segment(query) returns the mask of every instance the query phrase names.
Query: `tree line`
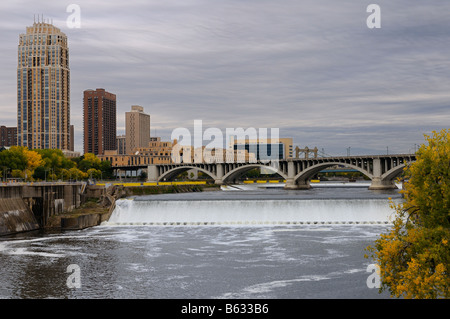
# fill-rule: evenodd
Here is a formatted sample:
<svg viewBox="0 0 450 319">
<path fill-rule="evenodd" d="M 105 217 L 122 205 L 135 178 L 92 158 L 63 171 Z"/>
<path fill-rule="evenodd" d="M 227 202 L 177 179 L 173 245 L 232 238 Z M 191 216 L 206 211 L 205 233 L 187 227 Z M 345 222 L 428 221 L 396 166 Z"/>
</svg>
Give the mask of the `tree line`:
<svg viewBox="0 0 450 319">
<path fill-rule="evenodd" d="M 79 157 L 67 158 L 60 149 L 35 149 L 31 150 L 26 147 L 20 146 L 13 146 L 8 149 L 4 149 L 0 151 L 0 175 L 3 181 L 9 178 L 20 179 L 26 181 L 30 181 L 85 180 L 89 178 L 98 179 L 109 179 L 113 178 L 111 163 L 108 161 L 102 161 L 95 155 L 91 153 L 87 153 Z"/>
</svg>

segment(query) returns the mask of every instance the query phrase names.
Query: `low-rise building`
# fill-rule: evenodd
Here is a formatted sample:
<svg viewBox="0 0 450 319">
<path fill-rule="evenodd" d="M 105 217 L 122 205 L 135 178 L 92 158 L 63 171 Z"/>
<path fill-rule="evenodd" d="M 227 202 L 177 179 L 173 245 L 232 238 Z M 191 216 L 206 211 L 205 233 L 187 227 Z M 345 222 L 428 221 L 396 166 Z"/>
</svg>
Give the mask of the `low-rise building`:
<svg viewBox="0 0 450 319">
<path fill-rule="evenodd" d="M 131 154 L 119 154 L 119 150 L 111 151 L 105 151 L 105 154 L 98 156 L 102 161 L 110 161 L 112 167 L 143 166 L 154 164 L 167 164 L 172 163 L 171 158 L 172 142 L 167 142 L 161 141 L 159 137 L 158 138 L 154 138 L 148 143 L 148 147 L 136 147 L 132 149 Z"/>
<path fill-rule="evenodd" d="M 245 150 L 249 153 L 255 154 L 256 160 L 271 160 L 286 159 L 293 158 L 293 138 L 261 139 L 237 139 L 231 138 L 229 148 L 235 150 Z"/>
</svg>

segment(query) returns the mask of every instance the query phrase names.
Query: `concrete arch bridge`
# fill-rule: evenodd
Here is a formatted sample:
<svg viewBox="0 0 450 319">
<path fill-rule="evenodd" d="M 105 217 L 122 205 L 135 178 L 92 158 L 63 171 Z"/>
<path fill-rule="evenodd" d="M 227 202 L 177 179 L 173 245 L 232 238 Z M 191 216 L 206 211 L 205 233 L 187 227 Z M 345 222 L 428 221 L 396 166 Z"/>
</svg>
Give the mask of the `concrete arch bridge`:
<svg viewBox="0 0 450 319">
<path fill-rule="evenodd" d="M 370 178 L 371 182 L 369 189 L 396 189 L 395 180 L 402 173 L 404 168 L 407 164 L 416 160 L 415 154 L 399 154 L 395 155 L 379 155 L 357 156 L 328 157 L 308 159 L 291 159 L 268 162 L 244 163 L 196 163 L 164 164 L 148 165 L 148 182 L 170 181 L 183 172 L 192 169 L 196 169 L 208 175 L 213 178 L 216 184 L 235 183 L 240 177 L 251 169 L 264 167 L 273 171 L 286 180 L 285 189 L 307 189 L 311 187 L 309 181 L 312 177 L 325 168 L 337 165 L 357 170 L 366 176 Z"/>
</svg>

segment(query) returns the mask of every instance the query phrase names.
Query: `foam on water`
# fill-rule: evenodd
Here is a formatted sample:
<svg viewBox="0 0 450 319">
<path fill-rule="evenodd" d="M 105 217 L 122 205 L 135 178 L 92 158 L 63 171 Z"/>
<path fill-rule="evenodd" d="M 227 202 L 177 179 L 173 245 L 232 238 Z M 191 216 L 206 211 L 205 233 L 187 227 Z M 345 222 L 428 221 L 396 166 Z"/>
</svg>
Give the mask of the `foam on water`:
<svg viewBox="0 0 450 319">
<path fill-rule="evenodd" d="M 259 226 L 315 224 L 381 224 L 390 223 L 393 212 L 387 199 L 361 199 L 297 200 L 293 199 L 289 200 L 178 200 L 174 201 L 160 200 L 136 201 L 127 199 L 116 201 L 116 208 L 109 220 L 101 225 L 118 226 L 122 225 L 159 226 L 220 225 L 235 226 Z"/>
<path fill-rule="evenodd" d="M 69 256 L 73 256 L 88 255 L 86 254 L 73 249 L 70 250 L 63 247 L 58 246 L 58 242 L 69 239 L 76 239 L 81 240 L 89 237 L 81 235 L 77 235 L 61 236 L 62 235 L 18 240 L 10 240 L 0 241 L 0 255 L 15 255 L 44 257 L 55 258 L 61 258 Z M 46 242 L 53 242 L 49 244 Z"/>
</svg>

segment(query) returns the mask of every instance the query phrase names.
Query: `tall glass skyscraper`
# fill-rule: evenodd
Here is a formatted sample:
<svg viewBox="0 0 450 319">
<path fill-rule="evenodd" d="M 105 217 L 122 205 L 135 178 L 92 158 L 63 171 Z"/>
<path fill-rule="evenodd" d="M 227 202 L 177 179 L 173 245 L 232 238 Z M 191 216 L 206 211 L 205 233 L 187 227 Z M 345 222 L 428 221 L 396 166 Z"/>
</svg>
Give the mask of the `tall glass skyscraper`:
<svg viewBox="0 0 450 319">
<path fill-rule="evenodd" d="M 26 34 L 21 34 L 19 39 L 18 52 L 17 85 L 18 120 L 17 131 L 17 142 L 19 146 L 26 146 L 30 149 L 53 149 L 70 150 L 70 83 L 69 54 L 67 36 L 51 24 L 43 22 L 35 22 L 32 27 L 26 27 Z"/>
</svg>

